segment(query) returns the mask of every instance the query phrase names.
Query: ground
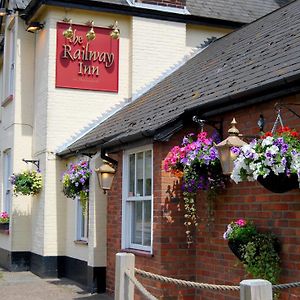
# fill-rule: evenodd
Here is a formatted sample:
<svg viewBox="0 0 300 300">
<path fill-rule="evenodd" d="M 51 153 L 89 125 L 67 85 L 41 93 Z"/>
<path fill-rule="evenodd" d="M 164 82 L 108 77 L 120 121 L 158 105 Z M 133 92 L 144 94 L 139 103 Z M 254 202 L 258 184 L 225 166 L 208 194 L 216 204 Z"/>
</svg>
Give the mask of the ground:
<svg viewBox="0 0 300 300">
<path fill-rule="evenodd" d="M 99 300 L 112 300 L 112 298 L 103 294 L 96 294 L 92 295 L 86 292 L 72 281 L 65 279 L 43 279 L 29 272 L 10 272 L 0 269 L 0 292 L 2 296 L 1 298 L 8 300 L 44 300 L 63 300 L 76 299 Z"/>
</svg>

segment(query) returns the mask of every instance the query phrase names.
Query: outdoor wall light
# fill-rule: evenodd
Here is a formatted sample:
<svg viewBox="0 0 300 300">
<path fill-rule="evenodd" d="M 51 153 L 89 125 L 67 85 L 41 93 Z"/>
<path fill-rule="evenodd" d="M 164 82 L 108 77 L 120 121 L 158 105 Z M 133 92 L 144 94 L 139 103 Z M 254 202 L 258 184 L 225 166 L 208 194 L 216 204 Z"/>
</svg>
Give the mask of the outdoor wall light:
<svg viewBox="0 0 300 300">
<path fill-rule="evenodd" d="M 39 22 L 30 22 L 28 25 L 28 27 L 26 29 L 27 32 L 34 33 L 44 28 L 44 24 Z"/>
<path fill-rule="evenodd" d="M 11 15 L 13 12 L 13 10 L 10 10 L 6 8 L 0 8 L 0 17 L 6 16 L 7 15 Z"/>
<path fill-rule="evenodd" d="M 114 39 L 119 39 L 120 37 L 120 29 L 118 27 L 118 23 L 116 20 L 115 23 L 111 26 L 112 30 L 110 34 L 111 38 Z"/>
<path fill-rule="evenodd" d="M 62 21 L 69 23 L 69 28 L 63 31 L 63 36 L 68 39 L 72 39 L 74 34 L 72 27 L 72 20 L 70 19 L 66 19 L 66 18 Z"/>
<path fill-rule="evenodd" d="M 220 160 L 224 176 L 225 175 L 230 175 L 232 172 L 234 165 L 234 161 L 236 158 L 236 156 L 231 150 L 232 147 L 243 147 L 241 146 L 248 144 L 242 140 L 238 137 L 239 133 L 239 131 L 236 127 L 237 122 L 236 121 L 234 117 L 231 123 L 232 127 L 228 130 L 229 136 L 224 140 L 215 146 L 218 150 L 220 158 Z"/>
<path fill-rule="evenodd" d="M 96 36 L 96 34 L 93 27 L 94 27 L 94 22 L 93 20 L 88 22 L 87 21 L 87 25 L 91 26 L 90 30 L 87 32 L 86 37 L 88 41 L 92 41 L 95 40 Z"/>
<path fill-rule="evenodd" d="M 112 184 L 116 171 L 115 169 L 111 167 L 108 163 L 104 163 L 104 164 L 99 167 L 100 168 L 95 169 L 95 171 L 97 174 L 99 182 L 100 187 L 103 189 L 105 195 L 106 193 L 106 191 L 111 189 Z"/>
</svg>

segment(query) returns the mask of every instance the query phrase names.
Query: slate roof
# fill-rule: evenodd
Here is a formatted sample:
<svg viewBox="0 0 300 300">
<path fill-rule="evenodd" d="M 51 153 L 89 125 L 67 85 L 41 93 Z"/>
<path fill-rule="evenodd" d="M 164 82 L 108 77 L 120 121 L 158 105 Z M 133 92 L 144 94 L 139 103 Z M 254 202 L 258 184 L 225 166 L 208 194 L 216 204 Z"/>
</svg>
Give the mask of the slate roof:
<svg viewBox="0 0 300 300">
<path fill-rule="evenodd" d="M 253 0 L 249 1 L 241 0 L 187 0 L 187 8 L 189 12 L 193 15 L 209 17 L 217 19 L 227 20 L 241 22 L 245 23 L 249 23 L 279 8 L 288 2 L 288 1 L 263 0 Z"/>
<path fill-rule="evenodd" d="M 293 0 L 186 0 L 186 6 L 189 13 L 194 16 L 241 23 L 248 23 L 255 20 L 280 7 Z M 132 0 L 93 0 L 95 1 L 86 0 L 84 4 L 92 9 L 96 4 L 102 3 L 115 4 L 122 7 L 130 7 L 129 1 L 135 2 Z M 15 0 L 18 6 L 26 7 L 31 2 L 36 2 L 36 0 Z M 72 1 L 68 0 L 68 5 L 71 5 Z M 55 5 L 55 0 L 52 4 L 49 0 L 50 5 Z M 81 1 L 75 1 L 77 4 Z M 43 3 L 47 4 L 47 0 Z M 56 1 L 60 3 L 64 1 Z"/>
<path fill-rule="evenodd" d="M 109 142 L 110 144 L 134 140 L 148 136 L 153 137 L 164 126 L 178 119 L 187 111 L 192 109 L 209 107 L 209 105 L 222 105 L 227 101 L 232 105 L 240 102 L 245 96 L 265 87 L 275 87 L 300 78 L 300 0 L 297 0 L 291 4 L 224 37 L 214 42 L 204 50 L 188 61 L 184 65 L 160 82 L 139 98 L 126 106 L 75 142 L 58 155 L 62 155 L 88 147 L 99 145 Z"/>
</svg>

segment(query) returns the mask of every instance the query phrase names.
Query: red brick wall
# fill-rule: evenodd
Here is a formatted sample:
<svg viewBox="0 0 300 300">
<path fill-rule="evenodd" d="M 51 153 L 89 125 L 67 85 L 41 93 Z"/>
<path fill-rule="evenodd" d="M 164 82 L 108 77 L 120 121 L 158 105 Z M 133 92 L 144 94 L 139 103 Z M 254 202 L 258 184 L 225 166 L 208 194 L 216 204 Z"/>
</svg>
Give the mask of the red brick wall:
<svg viewBox="0 0 300 300">
<path fill-rule="evenodd" d="M 201 282 L 221 284 L 238 285 L 241 280 L 248 278 L 242 265 L 238 263 L 222 237 L 228 223 L 236 218 L 245 218 L 254 221 L 259 230 L 272 232 L 276 234 L 282 243 L 282 275 L 279 282 L 292 282 L 300 280 L 300 190 L 295 190 L 282 194 L 275 194 L 268 191 L 255 182 L 246 182 L 238 184 L 230 183 L 225 191 L 216 199 L 213 222 L 208 230 L 204 193 L 199 193 L 197 204 L 200 223 L 195 238 L 195 242 L 189 249 L 186 244 L 183 218 L 182 201 L 176 201 L 181 198 L 180 191 L 176 190 L 171 193 L 175 199 L 170 197 L 170 192 L 176 184 L 176 180 L 162 170 L 162 161 L 171 147 L 179 143 L 185 133 L 191 131 L 187 129 L 172 137 L 171 141 L 164 143 L 154 143 L 154 251 L 153 256 L 148 256 L 136 254 L 136 263 L 137 267 L 151 272 L 179 278 Z M 108 209 L 108 271 L 107 276 L 108 290 L 112 291 L 114 283 L 114 267 L 115 253 L 120 252 L 121 230 L 121 168 L 122 154 L 118 153 L 119 167 L 113 190 L 109 192 Z M 262 112 L 266 120 L 265 130 L 270 130 L 276 117 L 274 107 L 275 101 L 239 110 L 223 115 L 224 119 L 225 136 L 233 115 L 237 119 L 240 132 L 249 135 L 257 134 L 257 119 Z M 173 286 L 168 286 L 167 290 L 158 282 L 141 279 L 148 289 L 161 299 L 235 300 L 239 299 L 238 293 L 199 291 L 195 292 L 196 297 L 193 290 L 186 290 Z M 282 113 L 283 120 L 286 125 L 300 129 L 300 120 L 283 108 Z M 300 300 L 300 288 L 281 293 L 281 300 Z M 287 103 L 300 103 L 300 97 L 293 96 L 283 100 Z M 295 107 L 296 112 L 300 113 L 300 108 Z M 137 294 L 136 299 L 140 298 Z"/>
</svg>

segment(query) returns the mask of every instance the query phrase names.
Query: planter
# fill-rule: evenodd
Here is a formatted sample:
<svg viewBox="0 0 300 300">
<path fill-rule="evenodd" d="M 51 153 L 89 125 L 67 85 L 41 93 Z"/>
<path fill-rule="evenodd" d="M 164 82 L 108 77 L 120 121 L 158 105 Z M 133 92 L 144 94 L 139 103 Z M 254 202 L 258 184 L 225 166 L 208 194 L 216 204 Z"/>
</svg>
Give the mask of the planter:
<svg viewBox="0 0 300 300">
<path fill-rule="evenodd" d="M 244 262 L 243 256 L 243 252 L 241 248 L 243 246 L 247 245 L 247 243 L 251 241 L 251 239 L 246 242 L 230 240 L 228 242 L 228 246 L 232 252 L 240 261 Z M 281 250 L 281 246 L 279 240 L 276 238 L 274 238 L 273 241 L 273 246 L 275 251 L 279 254 Z M 259 255 L 259 248 L 258 251 L 256 254 Z"/>
<path fill-rule="evenodd" d="M 241 248 L 243 246 L 246 244 L 245 242 L 230 240 L 228 241 L 228 245 L 230 249 L 237 258 L 241 261 L 243 261 L 243 254 Z"/>
<path fill-rule="evenodd" d="M 261 177 L 263 176 L 258 176 L 257 181 L 263 186 L 270 191 L 276 193 L 284 193 L 296 188 L 299 188 L 299 184 L 297 175 L 292 173 L 289 177 L 284 174 L 275 175 L 272 171 L 266 178 Z"/>
<path fill-rule="evenodd" d="M 9 230 L 9 223 L 0 223 L 0 230 Z"/>
</svg>

